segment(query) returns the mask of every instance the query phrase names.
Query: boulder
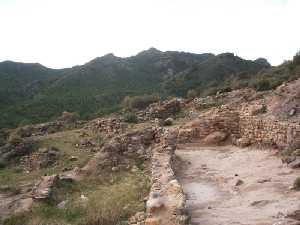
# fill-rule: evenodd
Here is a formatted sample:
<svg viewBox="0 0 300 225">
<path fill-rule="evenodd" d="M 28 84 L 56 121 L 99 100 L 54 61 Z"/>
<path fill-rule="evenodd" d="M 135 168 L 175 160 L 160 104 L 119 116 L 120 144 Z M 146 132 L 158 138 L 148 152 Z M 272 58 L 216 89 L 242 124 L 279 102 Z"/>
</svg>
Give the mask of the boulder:
<svg viewBox="0 0 300 225">
<path fill-rule="evenodd" d="M 62 209 L 64 209 L 65 208 L 67 203 L 68 203 L 68 200 L 65 200 L 63 201 L 58 204 L 57 203 L 57 208 Z"/>
<path fill-rule="evenodd" d="M 239 186 L 245 183 L 240 179 L 239 179 L 235 182 L 235 186 Z"/>
<path fill-rule="evenodd" d="M 244 147 L 248 147 L 251 143 L 250 139 L 246 138 L 247 137 L 243 137 L 236 140 L 236 145 L 243 148 Z"/>
<path fill-rule="evenodd" d="M 160 208 L 164 206 L 165 201 L 163 197 L 159 194 L 161 193 L 156 192 L 152 192 L 150 195 L 150 197 L 147 202 L 146 204 L 147 208 L 147 209 L 150 213 L 155 211 L 155 210 Z"/>
<path fill-rule="evenodd" d="M 300 221 L 300 210 L 296 210 L 292 212 L 288 212 L 287 217 L 290 218 L 294 219 L 295 220 Z"/>
<path fill-rule="evenodd" d="M 300 166 L 300 157 L 296 157 L 296 159 L 287 165 L 290 166 L 288 167 L 295 169 L 295 168 L 299 168 Z"/>
<path fill-rule="evenodd" d="M 174 121 L 174 119 L 169 117 L 170 118 L 165 119 L 163 123 L 164 126 L 169 126 L 173 125 Z"/>
<path fill-rule="evenodd" d="M 267 110 L 266 105 L 260 104 L 258 105 L 251 105 L 249 109 L 249 115 L 251 116 L 255 116 L 259 114 L 265 113 Z"/>
<path fill-rule="evenodd" d="M 56 175 L 53 175 L 49 176 L 44 176 L 37 182 L 33 188 L 32 193 L 33 198 L 36 199 L 46 199 L 50 196 L 52 187 L 53 187 L 58 180 L 58 176 Z"/>
<path fill-rule="evenodd" d="M 203 141 L 206 144 L 220 144 L 224 141 L 225 141 L 228 135 L 226 133 L 219 131 L 215 131 L 217 132 L 214 132 L 205 137 Z"/>
</svg>

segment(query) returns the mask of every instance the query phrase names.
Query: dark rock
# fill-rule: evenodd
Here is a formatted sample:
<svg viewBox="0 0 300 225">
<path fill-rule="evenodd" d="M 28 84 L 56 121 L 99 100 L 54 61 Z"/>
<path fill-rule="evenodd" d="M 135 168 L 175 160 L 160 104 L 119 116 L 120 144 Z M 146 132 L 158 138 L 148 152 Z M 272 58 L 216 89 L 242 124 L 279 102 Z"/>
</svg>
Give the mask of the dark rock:
<svg viewBox="0 0 300 225">
<path fill-rule="evenodd" d="M 287 165 L 290 166 L 288 167 L 295 169 L 295 168 L 299 168 L 300 166 L 300 157 L 296 157 L 296 159 Z"/>
<path fill-rule="evenodd" d="M 241 180 L 239 179 L 238 179 L 235 184 L 235 186 L 240 186 L 241 185 L 245 183 Z"/>
</svg>

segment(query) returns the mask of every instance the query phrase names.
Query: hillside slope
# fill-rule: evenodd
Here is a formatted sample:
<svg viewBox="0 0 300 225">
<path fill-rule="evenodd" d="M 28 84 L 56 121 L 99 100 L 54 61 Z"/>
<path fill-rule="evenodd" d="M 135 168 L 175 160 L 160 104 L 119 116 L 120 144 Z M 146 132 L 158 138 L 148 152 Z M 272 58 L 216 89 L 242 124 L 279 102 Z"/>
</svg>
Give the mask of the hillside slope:
<svg viewBox="0 0 300 225">
<path fill-rule="evenodd" d="M 202 62 L 195 64 L 193 67 L 189 68 L 181 73 L 175 75 L 166 80 L 164 84 L 165 88 L 171 93 L 178 95 L 185 95 L 187 91 L 191 89 L 195 89 L 198 93 L 203 94 L 215 94 L 209 92 L 216 90 L 226 87 L 231 87 L 231 83 L 229 81 L 233 79 L 238 79 L 249 78 L 257 73 L 263 69 L 267 69 L 271 66 L 268 62 L 264 63 L 261 63 L 261 60 L 249 61 L 251 60 L 245 60 L 230 53 L 224 53 L 208 59 Z"/>
<path fill-rule="evenodd" d="M 203 94 L 211 87 L 218 88 L 223 87 L 228 79 L 234 77 L 240 78 L 246 74 L 250 76 L 263 69 L 271 67 L 263 60 L 251 61 L 242 59 L 229 53 L 218 55 L 208 54 L 196 54 L 172 51 L 163 52 L 152 48 L 131 57 L 122 58 L 109 54 L 95 59 L 83 65 L 65 69 L 57 70 L 50 69 L 38 64 L 28 64 L 9 62 L 0 62 L 0 112 L 2 116 L 0 120 L 0 127 L 13 127 L 22 124 L 42 122 L 58 116 L 63 111 L 77 112 L 82 118 L 86 119 L 118 110 L 119 104 L 126 95 L 131 96 L 149 94 L 157 94 L 164 98 L 171 95 L 185 96 L 189 89 L 196 89 Z"/>
</svg>

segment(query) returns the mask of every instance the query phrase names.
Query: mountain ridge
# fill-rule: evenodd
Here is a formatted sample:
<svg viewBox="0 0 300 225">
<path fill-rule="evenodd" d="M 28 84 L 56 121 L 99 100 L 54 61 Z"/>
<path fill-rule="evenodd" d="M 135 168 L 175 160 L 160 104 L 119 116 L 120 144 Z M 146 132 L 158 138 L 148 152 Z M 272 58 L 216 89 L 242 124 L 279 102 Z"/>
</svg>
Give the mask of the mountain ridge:
<svg viewBox="0 0 300 225">
<path fill-rule="evenodd" d="M 231 53 L 225 53 L 217 55 L 210 53 L 199 54 L 175 51 L 161 51 L 155 48 L 151 48 L 129 57 L 118 57 L 111 53 L 95 58 L 84 64 L 62 69 L 51 69 L 37 63 L 22 63 L 6 61 L 0 63 L 0 112 L 3 116 L 0 120 L 0 127 L 14 127 L 21 123 L 38 123 L 50 120 L 60 115 L 62 111 L 78 112 L 82 119 L 86 119 L 116 111 L 120 108 L 119 104 L 125 96 L 147 95 L 156 94 L 163 98 L 170 96 L 185 96 L 190 89 L 195 89 L 200 94 L 205 95 L 205 91 L 213 86 L 219 88 L 223 87 L 229 75 L 239 79 L 242 73 L 255 74 L 262 69 L 270 68 L 265 59 L 258 62 L 250 60 L 245 60 Z"/>
</svg>

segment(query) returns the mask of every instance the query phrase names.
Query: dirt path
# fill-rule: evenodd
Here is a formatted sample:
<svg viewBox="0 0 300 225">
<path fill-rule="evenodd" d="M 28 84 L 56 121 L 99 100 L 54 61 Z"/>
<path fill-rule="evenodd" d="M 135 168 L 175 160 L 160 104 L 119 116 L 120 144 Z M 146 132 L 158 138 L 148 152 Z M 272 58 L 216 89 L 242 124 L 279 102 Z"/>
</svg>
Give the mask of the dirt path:
<svg viewBox="0 0 300 225">
<path fill-rule="evenodd" d="M 242 225 L 276 225 L 299 224 L 285 217 L 287 214 L 294 211 L 299 208 L 300 204 L 299 200 L 300 192 L 293 191 L 289 189 L 296 177 L 300 176 L 300 171 L 288 169 L 286 165 L 282 164 L 280 159 L 273 155 L 271 151 L 258 150 L 240 149 L 232 146 L 218 147 L 200 147 L 195 144 L 187 146 L 179 147 L 176 153 L 183 161 L 183 167 L 178 173 L 179 179 L 183 186 L 184 190 L 188 197 L 187 206 L 191 216 L 191 225 L 227 225 L 231 224 Z"/>
</svg>

